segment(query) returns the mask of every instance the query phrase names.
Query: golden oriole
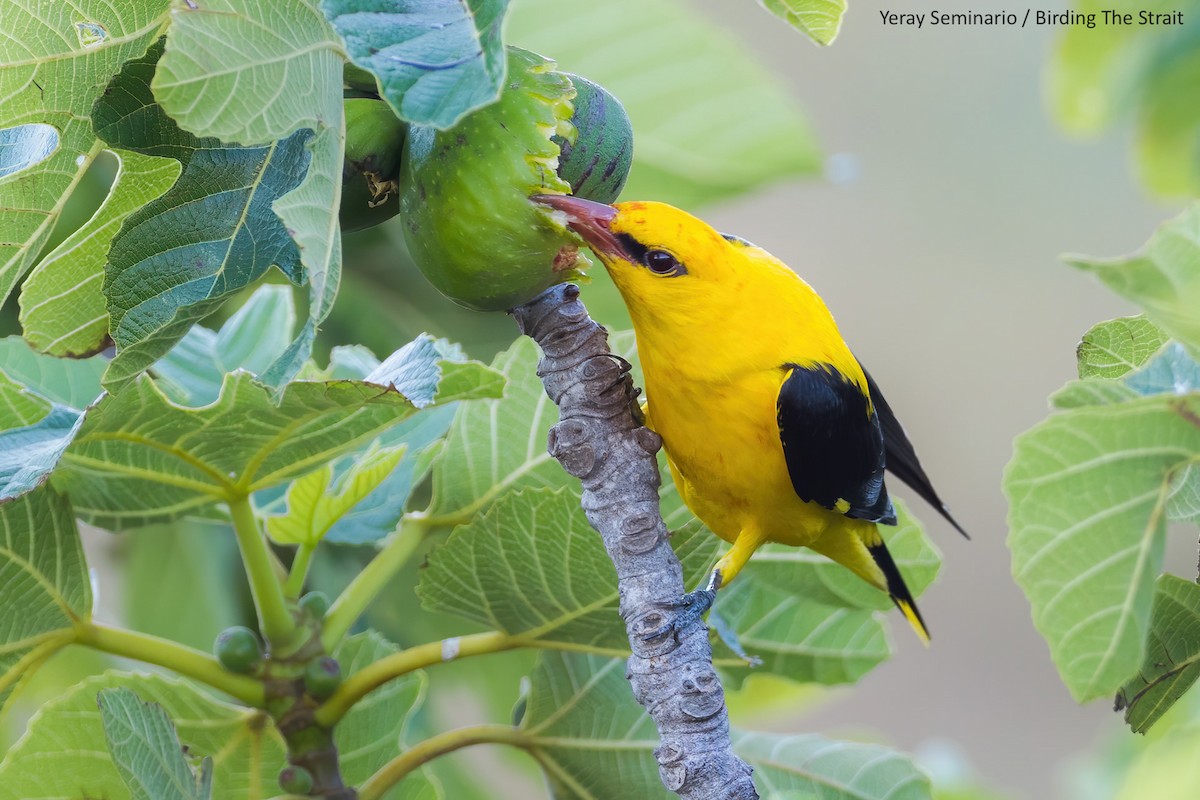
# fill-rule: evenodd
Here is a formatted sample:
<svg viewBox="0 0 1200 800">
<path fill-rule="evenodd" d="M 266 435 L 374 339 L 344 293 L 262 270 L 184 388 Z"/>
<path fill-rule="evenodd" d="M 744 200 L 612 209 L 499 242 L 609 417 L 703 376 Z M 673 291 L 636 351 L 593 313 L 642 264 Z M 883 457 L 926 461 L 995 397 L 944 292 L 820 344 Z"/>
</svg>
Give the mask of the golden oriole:
<svg viewBox="0 0 1200 800">
<path fill-rule="evenodd" d="M 876 526 L 897 524 L 884 479 L 885 468 L 916 491 L 965 536 L 935 491 L 905 433 L 874 381 L 852 354 L 824 302 L 804 280 L 768 252 L 737 237 L 720 234 L 704 222 L 672 206 L 654 202 L 626 202 L 610 206 L 568 196 L 541 195 L 532 199 L 566 215 L 566 222 L 601 259 L 619 289 L 631 315 L 644 374 L 647 426 L 661 435 L 671 471 L 685 504 L 715 533 L 733 545 L 717 563 L 709 587 L 684 599 L 693 612 L 676 629 L 711 606 L 717 589 L 733 580 L 757 548 L 768 541 L 813 548 L 888 594 L 924 641 L 929 633 L 905 583 Z"/>
</svg>

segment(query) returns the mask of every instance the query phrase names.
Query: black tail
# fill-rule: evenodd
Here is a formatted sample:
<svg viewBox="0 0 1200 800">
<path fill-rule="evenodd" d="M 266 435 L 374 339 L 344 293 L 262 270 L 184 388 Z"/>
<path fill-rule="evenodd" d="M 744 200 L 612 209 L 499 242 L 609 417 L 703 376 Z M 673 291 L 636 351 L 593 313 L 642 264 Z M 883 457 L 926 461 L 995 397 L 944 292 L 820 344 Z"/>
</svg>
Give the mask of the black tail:
<svg viewBox="0 0 1200 800">
<path fill-rule="evenodd" d="M 886 469 L 895 475 L 938 511 L 952 526 L 966 538 L 970 539 L 969 535 L 950 513 L 945 503 L 941 500 L 921 465 L 913 447 L 903 428 L 872 377 L 864 370 L 869 393 L 879 419 L 884 441 Z"/>
<path fill-rule="evenodd" d="M 868 545 L 868 552 L 885 577 L 887 590 L 892 600 L 908 620 L 918 635 L 927 643 L 930 639 L 929 631 L 899 570 L 882 539 Z"/>
</svg>

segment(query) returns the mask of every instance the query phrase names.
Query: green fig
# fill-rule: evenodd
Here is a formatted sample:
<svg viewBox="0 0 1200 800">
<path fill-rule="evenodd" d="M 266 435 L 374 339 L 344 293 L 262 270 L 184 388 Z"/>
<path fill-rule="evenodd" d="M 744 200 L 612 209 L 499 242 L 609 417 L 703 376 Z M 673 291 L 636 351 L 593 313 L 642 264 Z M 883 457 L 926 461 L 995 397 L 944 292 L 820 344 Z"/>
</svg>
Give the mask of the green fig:
<svg viewBox="0 0 1200 800">
<path fill-rule="evenodd" d="M 248 628 L 241 626 L 235 626 L 222 631 L 216 639 L 214 648 L 218 661 L 229 671 L 242 674 L 253 672 L 262 660 L 263 654 L 262 647 L 257 634 Z"/>
<path fill-rule="evenodd" d="M 313 789 L 313 779 L 311 773 L 303 767 L 295 765 L 289 765 L 280 772 L 278 779 L 280 787 L 290 795 L 308 795 Z"/>
<path fill-rule="evenodd" d="M 313 591 L 301 597 L 298 602 L 299 606 L 315 619 L 319 620 L 323 619 L 329 608 L 330 604 L 329 598 L 325 593 L 318 591 Z"/>
<path fill-rule="evenodd" d="M 308 663 L 304 677 L 305 687 L 309 694 L 320 701 L 330 697 L 342 682 L 342 676 L 339 663 L 331 657 L 325 656 Z"/>
<path fill-rule="evenodd" d="M 437 289 L 460 304 L 478 310 L 506 310 L 529 300 L 551 285 L 574 277 L 589 264 L 561 223 L 527 198 L 538 193 L 569 194 L 570 186 L 557 175 L 559 148 L 551 139 L 557 133 L 573 139 L 570 119 L 575 91 L 566 75 L 555 72 L 553 63 L 531 52 L 509 47 L 505 88 L 498 101 L 473 112 L 448 131 L 412 125 L 405 142 L 400 171 L 400 211 L 405 241 L 413 261 Z"/>
<path fill-rule="evenodd" d="M 577 93 L 573 103 L 574 109 L 571 122 L 576 132 L 573 142 L 561 136 L 552 138 L 561 147 L 557 175 L 569 183 L 575 196 L 607 204 L 616 200 L 625 184 L 632 163 L 633 149 L 633 130 L 627 113 L 617 98 L 597 84 L 579 76 L 567 73 Z"/>
<path fill-rule="evenodd" d="M 343 193 L 340 211 L 340 220 L 343 231 L 348 232 L 371 227 L 395 216 L 399 209 L 397 178 L 407 125 L 398 119 L 385 101 L 369 97 L 348 97 L 343 100 L 346 123 L 346 141 L 343 176 Z"/>
</svg>

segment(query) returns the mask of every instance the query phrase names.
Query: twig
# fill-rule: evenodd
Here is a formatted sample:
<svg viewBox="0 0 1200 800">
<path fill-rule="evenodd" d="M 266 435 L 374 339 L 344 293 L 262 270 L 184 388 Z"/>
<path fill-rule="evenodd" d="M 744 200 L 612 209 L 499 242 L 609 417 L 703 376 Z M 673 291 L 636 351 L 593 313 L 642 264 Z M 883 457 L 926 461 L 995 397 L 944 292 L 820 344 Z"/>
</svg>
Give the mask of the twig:
<svg viewBox="0 0 1200 800">
<path fill-rule="evenodd" d="M 656 493 L 660 480 L 655 456 L 662 439 L 635 421 L 627 367 L 608 350 L 606 331 L 588 316 L 575 285 L 557 285 L 513 312 L 521 331 L 535 340 L 544 352 L 538 369 L 548 395 L 560 409 L 560 422 L 550 430 L 548 451 L 583 484 L 583 507 L 593 527 L 600 533 L 618 575 L 620 606 L 632 651 L 627 671 L 635 697 L 655 721 L 662 744 L 655 752 L 664 786 L 687 800 L 757 800 L 750 767 L 733 753 L 722 685 L 712 666 L 712 655 L 705 625 L 698 619 L 679 633 L 648 641 L 644 637 L 672 620 L 678 612 L 676 603 L 685 591 L 680 564 L 669 544 Z"/>
<path fill-rule="evenodd" d="M 222 691 L 248 705 L 261 708 L 264 704 L 264 691 L 262 683 L 249 676 L 235 674 L 225 669 L 210 655 L 171 641 L 139 632 L 111 627 L 89 620 L 78 625 L 76 642 L 100 651 L 166 668 Z"/>
<path fill-rule="evenodd" d="M 386 764 L 359 788 L 358 800 L 378 800 L 414 770 L 436 758 L 466 747 L 482 744 L 506 744 L 518 747 L 527 747 L 522 729 L 504 725 L 478 725 L 449 731 L 436 735 L 409 748 Z"/>
</svg>

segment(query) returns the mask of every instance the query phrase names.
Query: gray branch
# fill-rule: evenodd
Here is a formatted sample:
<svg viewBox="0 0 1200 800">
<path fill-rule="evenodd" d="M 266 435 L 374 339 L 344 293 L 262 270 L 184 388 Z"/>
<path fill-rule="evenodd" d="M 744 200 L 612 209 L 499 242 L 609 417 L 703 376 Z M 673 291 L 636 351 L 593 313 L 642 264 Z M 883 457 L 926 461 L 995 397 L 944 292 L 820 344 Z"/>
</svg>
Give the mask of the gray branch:
<svg viewBox="0 0 1200 800">
<path fill-rule="evenodd" d="M 618 576 L 621 615 L 625 622 L 632 652 L 626 671 L 635 697 L 655 721 L 662 744 L 655 752 L 664 786 L 687 800 L 758 800 L 749 766 L 732 752 L 723 688 L 713 666 L 706 626 L 698 619 L 679 633 L 646 642 L 647 633 L 660 629 L 679 612 L 674 604 L 685 591 L 681 566 L 668 542 L 657 493 L 660 478 L 655 457 L 662 439 L 635 420 L 628 367 L 609 351 L 606 331 L 589 317 L 575 285 L 557 285 L 513 312 L 521 331 L 535 340 L 544 352 L 538 368 L 547 393 L 560 409 L 560 422 L 549 431 L 548 450 L 570 474 L 582 479 L 582 505 L 591 524 L 600 533 Z"/>
</svg>

